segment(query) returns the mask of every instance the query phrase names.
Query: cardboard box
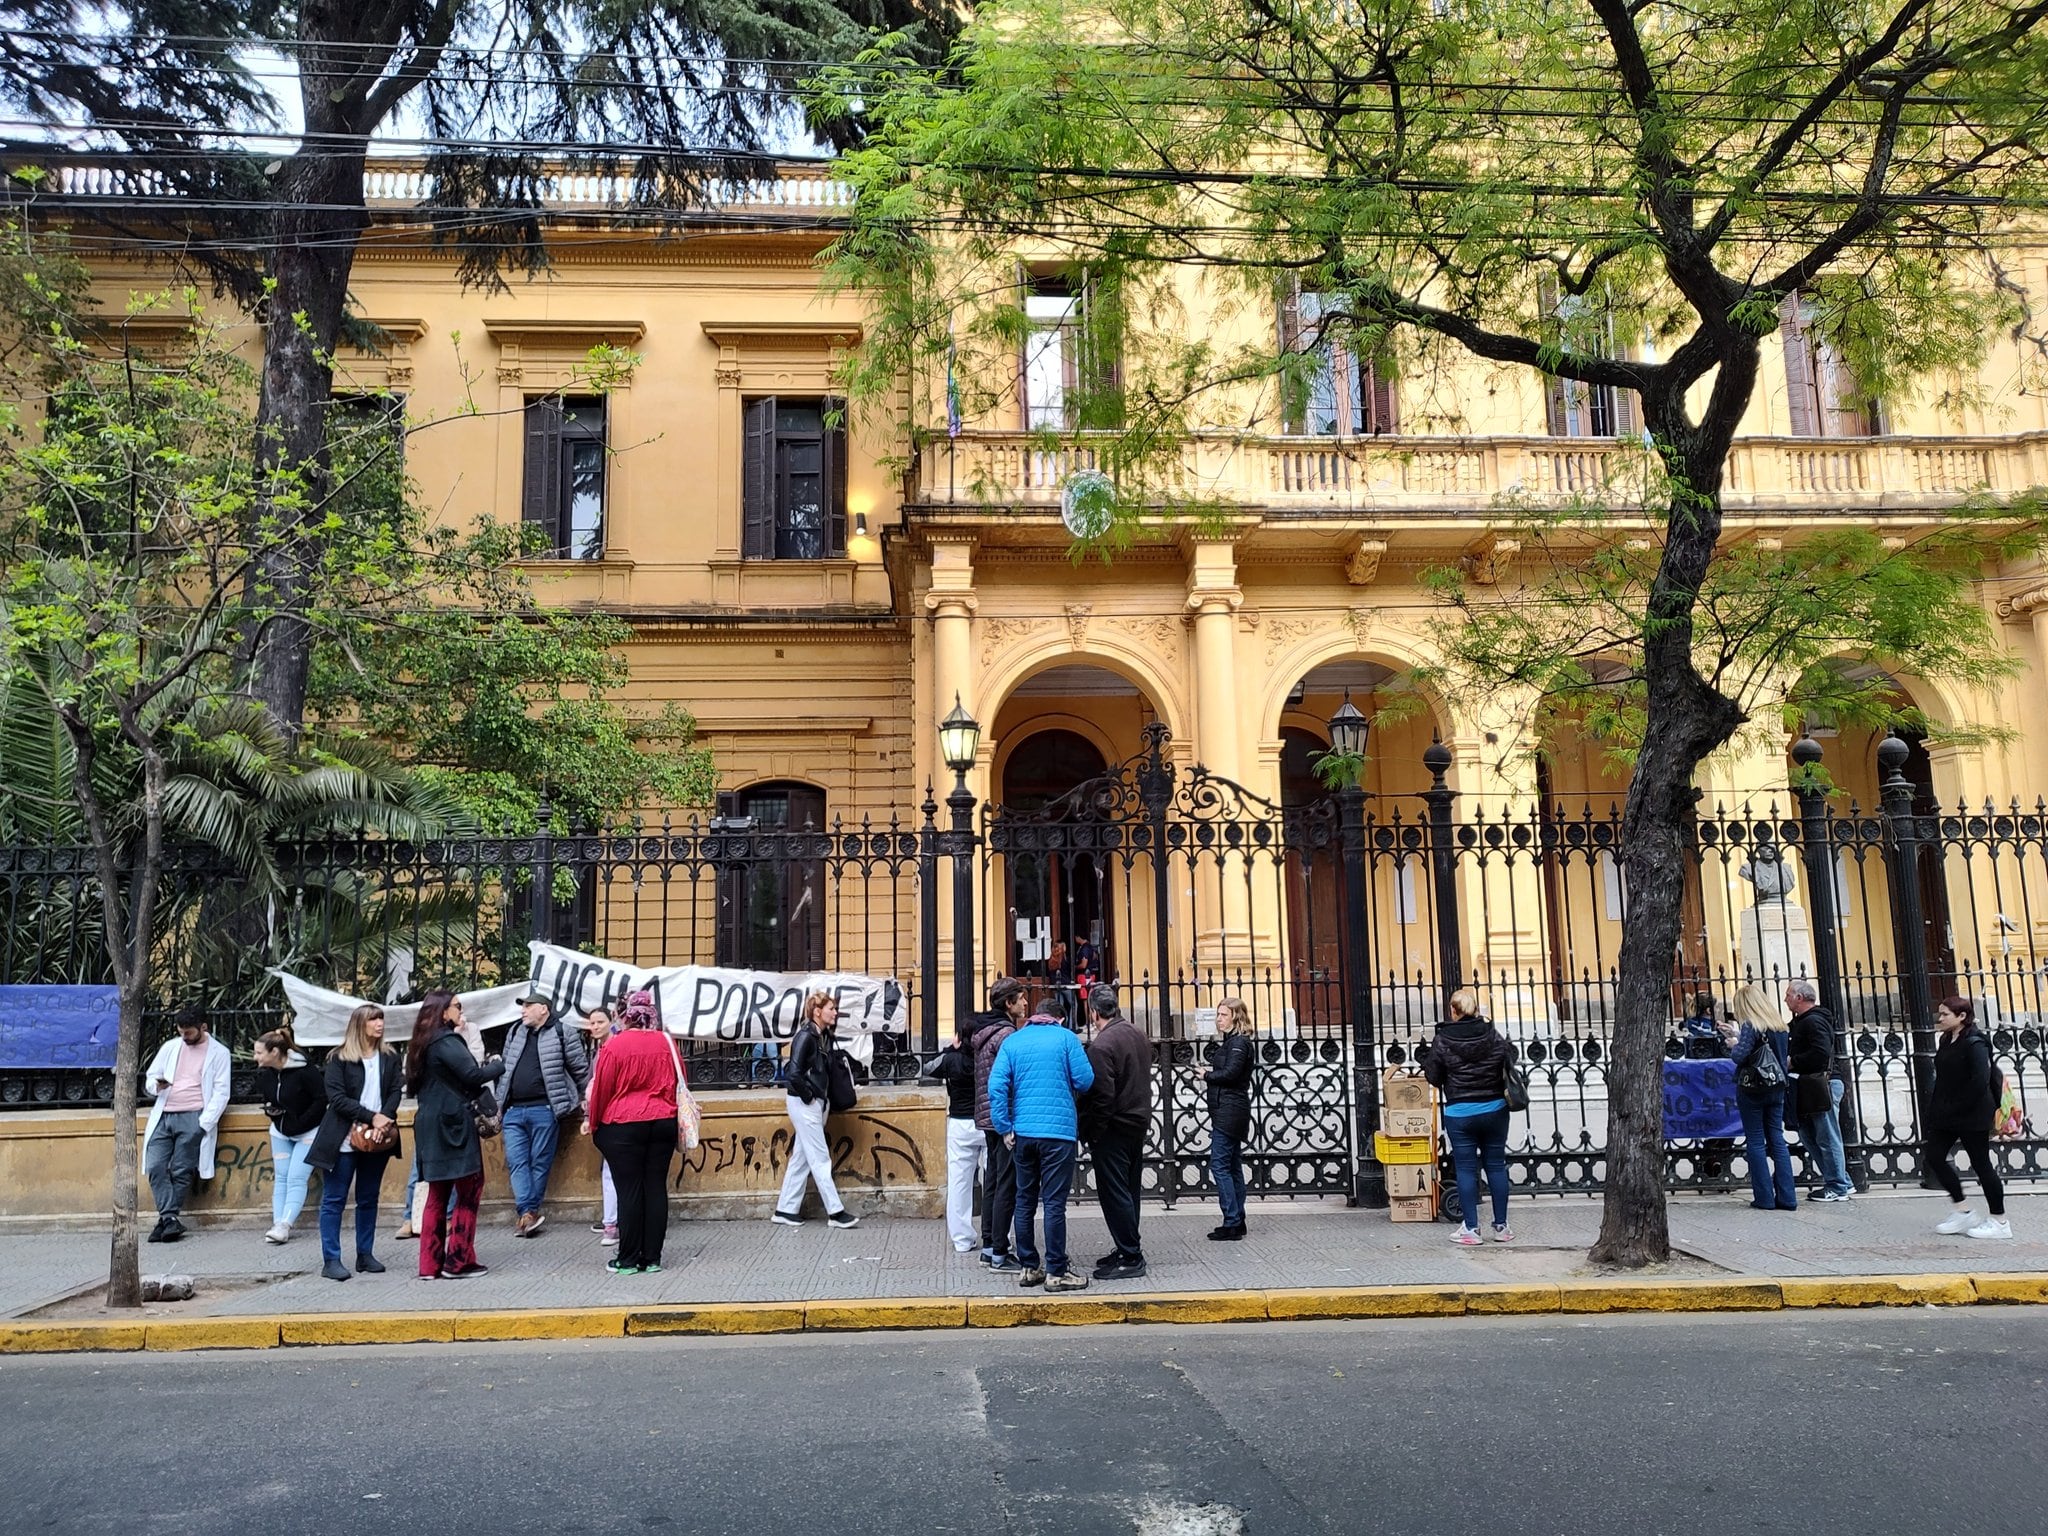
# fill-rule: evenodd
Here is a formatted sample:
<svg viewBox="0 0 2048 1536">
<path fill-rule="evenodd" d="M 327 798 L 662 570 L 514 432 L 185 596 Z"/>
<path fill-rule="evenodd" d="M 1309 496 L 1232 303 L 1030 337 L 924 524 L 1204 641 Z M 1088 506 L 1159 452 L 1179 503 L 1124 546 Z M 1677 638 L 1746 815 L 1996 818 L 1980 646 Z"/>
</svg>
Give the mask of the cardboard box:
<svg viewBox="0 0 2048 1536">
<path fill-rule="evenodd" d="M 1398 1199 L 1409 1199 L 1427 1196 L 1434 1198 L 1438 1187 L 1438 1170 L 1435 1164 L 1386 1164 L 1384 1168 L 1387 1191 L 1390 1197 Z"/>
<path fill-rule="evenodd" d="M 1428 1113 L 1435 1103 L 1435 1092 L 1420 1073 L 1404 1068 L 1390 1068 L 1382 1075 L 1381 1100 L 1384 1111 L 1418 1110 Z"/>
<path fill-rule="evenodd" d="M 1397 1138 L 1432 1137 L 1435 1130 L 1433 1110 L 1428 1109 L 1388 1108 L 1383 1111 L 1381 1128 L 1388 1136 Z"/>
<path fill-rule="evenodd" d="M 1421 1164 L 1435 1166 L 1437 1155 L 1437 1145 L 1434 1137 L 1390 1137 L 1382 1131 L 1375 1136 L 1375 1155 L 1383 1164 Z"/>
<path fill-rule="evenodd" d="M 1423 1197 L 1390 1199 L 1389 1210 L 1392 1221 L 1402 1223 L 1435 1222 L 1437 1197 L 1433 1194 Z"/>
</svg>

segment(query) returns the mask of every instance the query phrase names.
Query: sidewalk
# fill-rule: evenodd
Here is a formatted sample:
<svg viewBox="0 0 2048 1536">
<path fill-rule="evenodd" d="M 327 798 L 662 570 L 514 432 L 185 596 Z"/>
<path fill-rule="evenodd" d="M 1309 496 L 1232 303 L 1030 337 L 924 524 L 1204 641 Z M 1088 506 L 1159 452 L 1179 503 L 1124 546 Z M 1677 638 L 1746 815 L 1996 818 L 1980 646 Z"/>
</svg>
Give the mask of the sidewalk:
<svg viewBox="0 0 2048 1536">
<path fill-rule="evenodd" d="M 816 1220 L 797 1230 L 753 1221 L 677 1221 L 671 1227 L 663 1274 L 620 1278 L 602 1270 L 611 1252 L 565 1210 L 534 1240 L 515 1240 L 508 1226 L 484 1226 L 477 1247 L 491 1274 L 463 1282 L 422 1282 L 413 1277 L 417 1246 L 381 1235 L 378 1252 L 390 1271 L 337 1284 L 319 1276 L 318 1238 L 308 1221 L 284 1247 L 266 1245 L 259 1226 L 199 1230 L 178 1245 L 143 1247 L 143 1272 L 192 1274 L 203 1287 L 194 1301 L 144 1309 L 149 1318 L 235 1318 L 506 1311 L 917 1298 L 1016 1297 L 1015 1277 L 990 1274 L 972 1256 L 952 1254 L 940 1221 L 870 1218 L 854 1231 L 835 1232 Z M 1601 1217 L 1597 1199 L 1516 1200 L 1514 1245 L 1466 1249 L 1452 1245 L 1450 1224 L 1395 1225 L 1383 1213 L 1348 1209 L 1338 1201 L 1252 1202 L 1249 1238 L 1235 1245 L 1207 1242 L 1216 1209 L 1200 1203 L 1143 1212 L 1149 1274 L 1144 1280 L 1091 1287 L 1082 1298 L 1391 1285 L 1461 1287 L 1587 1280 L 1598 1275 L 1584 1261 Z M 1736 1197 L 1678 1197 L 1670 1205 L 1676 1260 L 1651 1278 L 1695 1280 L 2048 1272 L 2048 1194 L 2011 1197 L 2012 1242 L 1940 1237 L 1930 1230 L 1949 1208 L 1938 1194 L 1867 1196 L 1842 1205 L 1809 1204 L 1790 1214 L 1756 1212 Z M 113 1315 L 73 1300 L 105 1280 L 107 1247 L 104 1233 L 0 1233 L 0 1317 L 76 1321 Z M 1089 1202 L 1071 1213 L 1069 1247 L 1083 1271 L 1110 1247 L 1097 1209 Z M 209 1279 L 236 1287 L 207 1291 Z"/>
</svg>

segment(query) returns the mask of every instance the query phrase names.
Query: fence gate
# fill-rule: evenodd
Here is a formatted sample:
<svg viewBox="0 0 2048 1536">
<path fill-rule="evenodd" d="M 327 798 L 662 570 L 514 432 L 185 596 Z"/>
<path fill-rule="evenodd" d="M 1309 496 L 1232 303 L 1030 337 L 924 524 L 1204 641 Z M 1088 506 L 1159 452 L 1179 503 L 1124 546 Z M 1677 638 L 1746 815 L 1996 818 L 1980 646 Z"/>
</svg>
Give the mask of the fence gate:
<svg viewBox="0 0 2048 1536">
<path fill-rule="evenodd" d="M 1236 996 L 1251 1010 L 1256 1045 L 1252 1127 L 1244 1158 L 1248 1190 L 1265 1195 L 1349 1195 L 1354 1188 L 1356 1075 L 1366 1068 L 1346 1004 L 1338 819 L 1333 803 L 1286 809 L 1200 767 L 1173 763 L 1167 728 L 1154 722 L 1138 755 L 1040 806 L 985 805 L 982 840 L 986 979 L 1017 974 L 1031 985 L 1034 1009 L 1079 1023 L 1088 978 L 1114 985 L 1125 1013 L 1154 1041 L 1154 1115 L 1146 1150 L 1145 1194 L 1167 1201 L 1213 1194 L 1206 1093 L 1197 1071 L 1211 1052 L 1218 999 Z"/>
</svg>

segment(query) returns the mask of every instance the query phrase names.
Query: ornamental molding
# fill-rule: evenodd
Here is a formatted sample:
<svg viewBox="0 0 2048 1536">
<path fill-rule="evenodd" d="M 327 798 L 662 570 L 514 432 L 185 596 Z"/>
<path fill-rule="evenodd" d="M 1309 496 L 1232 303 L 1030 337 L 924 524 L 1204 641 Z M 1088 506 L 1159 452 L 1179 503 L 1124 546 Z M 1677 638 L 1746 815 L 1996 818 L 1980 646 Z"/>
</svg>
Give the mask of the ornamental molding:
<svg viewBox="0 0 2048 1536">
<path fill-rule="evenodd" d="M 1275 663 L 1283 652 L 1299 641 L 1323 629 L 1324 625 L 1319 619 L 1301 616 L 1271 618 L 1262 625 L 1266 638 L 1266 661 L 1268 665 Z"/>
<path fill-rule="evenodd" d="M 1995 605 L 1998 616 L 2002 618 L 2030 617 L 2048 606 L 2048 583 L 2021 591 L 2013 596 L 2001 599 Z"/>
<path fill-rule="evenodd" d="M 1023 643 L 1032 636 L 1051 627 L 1053 621 L 1044 619 L 1004 618 L 992 618 L 981 623 L 981 664 L 984 669 L 988 668 L 998 654 Z"/>
<path fill-rule="evenodd" d="M 1108 627 L 1162 654 L 1177 650 L 1182 625 L 1174 619 L 1161 616 L 1129 616 L 1108 621 Z"/>
</svg>

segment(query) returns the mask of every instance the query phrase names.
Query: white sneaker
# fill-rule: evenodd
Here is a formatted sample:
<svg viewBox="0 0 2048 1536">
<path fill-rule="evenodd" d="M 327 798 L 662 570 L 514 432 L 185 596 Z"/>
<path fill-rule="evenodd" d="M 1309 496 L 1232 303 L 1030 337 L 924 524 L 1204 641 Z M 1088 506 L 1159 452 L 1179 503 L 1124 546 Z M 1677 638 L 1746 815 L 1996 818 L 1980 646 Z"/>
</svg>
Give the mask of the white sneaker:
<svg viewBox="0 0 2048 1536">
<path fill-rule="evenodd" d="M 1935 1231 L 1940 1234 L 1953 1235 L 1969 1232 L 1978 1222 L 1972 1210 L 1963 1209 L 1956 1212 L 1936 1226 Z"/>
<path fill-rule="evenodd" d="M 1984 1221 L 1969 1228 L 1967 1234 L 1970 1238 L 1986 1239 L 2009 1240 L 2012 1236 L 2009 1220 L 2001 1217 L 1987 1216 Z"/>
<path fill-rule="evenodd" d="M 276 1224 L 266 1232 L 266 1242 L 275 1245 L 280 1245 L 287 1241 L 292 1233 L 289 1226 L 282 1224 Z"/>
</svg>

